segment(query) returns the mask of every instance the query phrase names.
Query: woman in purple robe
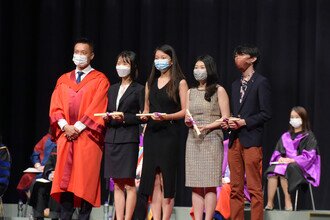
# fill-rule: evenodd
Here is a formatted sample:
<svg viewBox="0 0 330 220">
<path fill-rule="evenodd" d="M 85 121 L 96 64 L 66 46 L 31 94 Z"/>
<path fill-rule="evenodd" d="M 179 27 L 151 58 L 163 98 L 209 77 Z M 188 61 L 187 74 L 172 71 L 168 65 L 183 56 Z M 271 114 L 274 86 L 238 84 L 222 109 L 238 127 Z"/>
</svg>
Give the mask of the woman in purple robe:
<svg viewBox="0 0 330 220">
<path fill-rule="evenodd" d="M 289 130 L 283 134 L 277 144 L 274 152 L 272 155 L 270 162 L 270 167 L 265 171 L 268 179 L 268 200 L 265 209 L 268 210 L 272 210 L 274 206 L 273 202 L 279 179 L 285 196 L 285 210 L 289 211 L 292 210 L 292 203 L 290 193 L 294 192 L 298 185 L 303 184 L 307 184 L 309 183 L 315 187 L 319 186 L 320 180 L 320 156 L 316 138 L 310 129 L 309 121 L 307 112 L 304 107 L 297 106 L 292 108 L 290 115 Z"/>
</svg>

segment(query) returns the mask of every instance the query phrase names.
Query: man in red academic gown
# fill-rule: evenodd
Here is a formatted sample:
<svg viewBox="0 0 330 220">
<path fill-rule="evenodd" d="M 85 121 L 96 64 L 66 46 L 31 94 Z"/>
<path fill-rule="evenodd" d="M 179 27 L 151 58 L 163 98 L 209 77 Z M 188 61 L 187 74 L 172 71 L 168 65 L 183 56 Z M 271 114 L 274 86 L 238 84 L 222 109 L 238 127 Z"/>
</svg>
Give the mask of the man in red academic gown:
<svg viewBox="0 0 330 220">
<path fill-rule="evenodd" d="M 55 89 L 52 95 L 50 107 L 50 122 L 57 142 L 58 150 L 58 154 L 53 183 L 51 192 L 51 196 L 61 204 L 61 219 L 72 219 L 73 207 L 80 207 L 79 219 L 89 219 L 90 213 L 93 206 L 100 207 L 100 168 L 102 153 L 104 129 L 104 121 L 102 117 L 95 117 L 93 113 L 106 112 L 107 104 L 107 92 L 110 84 L 106 76 L 102 73 L 92 68 L 90 63 L 94 56 L 92 42 L 84 38 L 79 40 L 75 43 L 74 50 L 73 60 L 76 66 L 76 70 L 63 74 L 58 80 Z"/>
</svg>

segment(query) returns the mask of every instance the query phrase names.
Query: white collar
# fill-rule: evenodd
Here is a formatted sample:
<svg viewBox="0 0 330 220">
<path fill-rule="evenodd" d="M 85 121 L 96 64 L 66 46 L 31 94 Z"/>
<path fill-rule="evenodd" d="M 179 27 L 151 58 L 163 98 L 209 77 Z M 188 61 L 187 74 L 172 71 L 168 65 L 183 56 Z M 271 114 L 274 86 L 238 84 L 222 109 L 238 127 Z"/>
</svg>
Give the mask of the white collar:
<svg viewBox="0 0 330 220">
<path fill-rule="evenodd" d="M 84 76 L 86 73 L 86 75 L 93 70 L 95 70 L 90 66 L 92 65 L 88 65 L 85 69 L 81 70 L 80 71 L 77 67 L 75 70 L 76 75 L 77 73 L 78 72 L 84 72 Z"/>
</svg>

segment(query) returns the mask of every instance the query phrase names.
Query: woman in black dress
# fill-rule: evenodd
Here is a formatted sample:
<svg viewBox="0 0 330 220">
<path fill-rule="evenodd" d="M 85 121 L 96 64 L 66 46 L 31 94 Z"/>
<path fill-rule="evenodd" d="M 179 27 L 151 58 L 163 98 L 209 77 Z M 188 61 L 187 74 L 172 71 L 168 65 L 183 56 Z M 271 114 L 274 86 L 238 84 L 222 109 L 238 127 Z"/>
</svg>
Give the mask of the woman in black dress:
<svg viewBox="0 0 330 220">
<path fill-rule="evenodd" d="M 108 113 L 115 112 L 123 113 L 120 115 L 108 115 L 105 117 L 107 128 L 105 139 L 105 178 L 113 178 L 115 184 L 114 191 L 116 214 L 117 220 L 123 220 L 125 215 L 125 219 L 131 219 L 136 202 L 136 195 L 135 180 L 138 155 L 139 133 L 139 125 L 142 121 L 135 115 L 143 110 L 144 100 L 144 87 L 133 80 L 137 79 L 137 71 L 136 54 L 131 51 L 124 51 L 118 54 L 116 68 L 118 74 L 122 81 L 111 86 L 108 93 Z M 128 195 L 125 201 L 125 190 Z"/>
<path fill-rule="evenodd" d="M 163 45 L 155 50 L 154 59 L 154 63 L 152 70 L 145 88 L 145 100 L 144 113 L 154 113 L 148 121 L 144 139 L 144 158 L 140 188 L 141 192 L 147 195 L 152 195 L 151 208 L 154 220 L 161 220 L 161 212 L 163 215 L 162 219 L 170 219 L 174 203 L 176 173 L 178 164 L 178 153 L 180 141 L 180 130 L 179 119 L 184 118 L 186 107 L 186 96 L 188 88 L 187 83 L 179 65 L 174 49 L 168 45 Z M 147 117 L 142 117 L 143 120 L 147 120 Z M 163 115 L 157 113 L 167 113 Z"/>
</svg>

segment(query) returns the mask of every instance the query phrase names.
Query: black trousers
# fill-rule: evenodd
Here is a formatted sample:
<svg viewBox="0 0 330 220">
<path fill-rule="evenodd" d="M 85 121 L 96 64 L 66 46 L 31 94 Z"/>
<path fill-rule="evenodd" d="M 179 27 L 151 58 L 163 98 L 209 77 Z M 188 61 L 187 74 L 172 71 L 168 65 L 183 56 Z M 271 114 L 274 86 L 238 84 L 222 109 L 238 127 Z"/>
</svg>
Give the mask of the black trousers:
<svg viewBox="0 0 330 220">
<path fill-rule="evenodd" d="M 60 205 L 61 207 L 61 216 L 60 214 L 61 220 L 71 220 L 74 210 L 74 194 L 70 192 L 63 192 L 65 193 L 61 193 Z M 92 211 L 92 205 L 86 201 L 84 200 L 82 200 L 78 219 L 81 220 L 89 220 L 91 211 Z"/>
<path fill-rule="evenodd" d="M 31 187 L 31 197 L 29 201 L 29 205 L 33 207 L 33 216 L 37 219 L 44 219 L 44 209 L 49 208 L 50 208 L 50 213 L 49 218 L 55 219 L 57 218 L 58 219 L 60 209 L 59 205 L 55 200 L 50 197 L 50 193 L 52 184 L 50 183 L 45 183 L 35 182 Z"/>
</svg>

